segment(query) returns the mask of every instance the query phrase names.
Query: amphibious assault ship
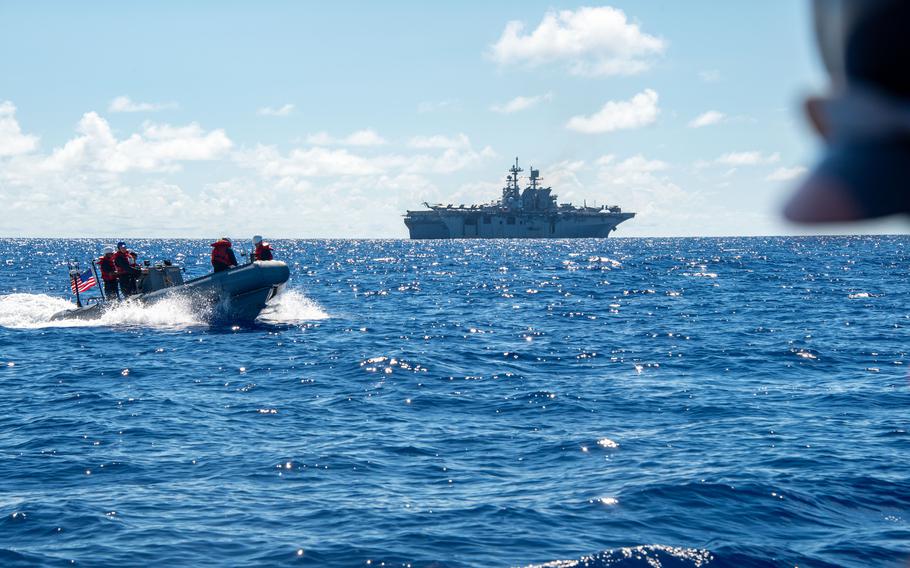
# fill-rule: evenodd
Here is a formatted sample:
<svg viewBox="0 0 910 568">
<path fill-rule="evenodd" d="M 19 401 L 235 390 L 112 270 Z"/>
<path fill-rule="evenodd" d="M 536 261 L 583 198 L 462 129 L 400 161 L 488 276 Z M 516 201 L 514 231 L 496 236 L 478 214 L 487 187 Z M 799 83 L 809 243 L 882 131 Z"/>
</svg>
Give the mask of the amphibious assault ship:
<svg viewBox="0 0 910 568">
<path fill-rule="evenodd" d="M 539 185 L 542 180 L 539 170 L 531 168 L 528 186 L 521 190 L 519 184 L 519 175 L 522 171 L 516 158 L 515 166 L 510 167 L 500 201 L 479 205 L 459 206 L 423 203 L 430 210 L 407 211 L 404 220 L 412 239 L 493 238 L 605 238 L 621 223 L 635 216 L 633 212 L 624 212 L 617 206 L 581 207 L 570 204 L 557 204 L 557 196 L 551 193 L 552 188 Z"/>
</svg>

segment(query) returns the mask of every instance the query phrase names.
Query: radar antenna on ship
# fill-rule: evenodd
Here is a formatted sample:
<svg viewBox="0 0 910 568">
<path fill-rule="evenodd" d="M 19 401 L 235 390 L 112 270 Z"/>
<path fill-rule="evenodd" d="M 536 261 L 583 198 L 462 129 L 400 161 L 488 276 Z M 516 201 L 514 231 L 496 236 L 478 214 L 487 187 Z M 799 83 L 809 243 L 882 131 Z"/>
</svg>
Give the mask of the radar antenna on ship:
<svg viewBox="0 0 910 568">
<path fill-rule="evenodd" d="M 543 179 L 539 173 L 539 169 L 534 169 L 532 165 L 530 168 L 530 187 L 533 189 L 538 189 L 538 183 Z"/>
<path fill-rule="evenodd" d="M 519 173 L 523 171 L 518 165 L 518 156 L 514 164 L 509 170 L 510 174 L 506 177 L 507 184 L 503 189 L 502 198 L 500 204 L 505 208 L 510 209 L 518 205 L 520 198 L 520 188 L 518 183 Z"/>
<path fill-rule="evenodd" d="M 515 165 L 510 168 L 511 175 L 507 176 L 508 188 L 518 190 L 519 188 L 518 183 L 519 173 L 524 170 L 518 166 L 519 160 L 517 156 L 515 160 Z"/>
</svg>

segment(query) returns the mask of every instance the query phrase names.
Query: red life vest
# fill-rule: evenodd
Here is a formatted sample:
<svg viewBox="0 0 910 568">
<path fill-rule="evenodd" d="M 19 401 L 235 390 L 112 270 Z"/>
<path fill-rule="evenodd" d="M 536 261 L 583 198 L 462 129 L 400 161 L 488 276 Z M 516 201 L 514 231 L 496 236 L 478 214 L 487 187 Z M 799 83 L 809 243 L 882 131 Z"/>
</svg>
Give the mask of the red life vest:
<svg viewBox="0 0 910 568">
<path fill-rule="evenodd" d="M 119 275 L 125 274 L 129 274 L 129 271 L 117 265 L 117 258 L 123 258 L 127 266 L 133 265 L 134 261 L 132 257 L 128 251 L 118 250 L 113 257 L 113 261 L 115 265 L 116 273 Z"/>
<path fill-rule="evenodd" d="M 268 243 L 261 242 L 261 243 L 257 245 L 254 253 L 256 261 L 257 260 L 265 261 L 273 259 L 272 248 Z"/>
<path fill-rule="evenodd" d="M 220 240 L 211 244 L 213 248 L 211 255 L 211 260 L 213 265 L 219 263 L 228 266 L 234 265 L 233 264 L 231 257 L 228 252 L 231 247 L 231 243 L 225 240 Z"/>
<path fill-rule="evenodd" d="M 98 260 L 98 264 L 101 272 L 102 280 L 106 282 L 110 282 L 117 281 L 118 278 L 116 268 L 112 257 L 101 256 Z"/>
</svg>

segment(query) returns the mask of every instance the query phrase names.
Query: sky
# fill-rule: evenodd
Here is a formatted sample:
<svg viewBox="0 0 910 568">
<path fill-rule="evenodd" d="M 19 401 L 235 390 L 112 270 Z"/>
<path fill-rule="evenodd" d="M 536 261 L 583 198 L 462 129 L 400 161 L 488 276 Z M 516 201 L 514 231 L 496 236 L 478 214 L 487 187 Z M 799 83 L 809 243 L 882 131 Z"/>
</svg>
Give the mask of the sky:
<svg viewBox="0 0 910 568">
<path fill-rule="evenodd" d="M 801 234 L 808 231 L 782 221 L 780 205 L 822 150 L 800 114 L 802 98 L 826 89 L 826 79 L 814 49 L 808 2 L 787 0 L 741 2 L 645 0 L 598 3 L 519 1 L 430 3 L 388 2 L 0 2 L 0 195 L 0 237 L 200 237 L 265 235 L 269 238 L 405 238 L 404 213 L 425 203 L 480 203 L 499 198 L 508 169 L 517 157 L 526 174 L 532 164 L 563 202 L 617 205 L 638 215 L 620 227 L 615 236 L 711 236 Z M 825 228 L 825 232 L 901 232 L 904 224 L 888 220 L 870 225 Z"/>
</svg>

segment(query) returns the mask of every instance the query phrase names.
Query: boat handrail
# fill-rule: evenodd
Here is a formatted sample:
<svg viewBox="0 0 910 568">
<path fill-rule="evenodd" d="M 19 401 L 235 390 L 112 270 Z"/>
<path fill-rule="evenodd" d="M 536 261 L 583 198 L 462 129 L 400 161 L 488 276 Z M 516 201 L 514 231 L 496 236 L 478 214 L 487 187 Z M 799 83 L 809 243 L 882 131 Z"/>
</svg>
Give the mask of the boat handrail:
<svg viewBox="0 0 910 568">
<path fill-rule="evenodd" d="M 218 273 L 214 272 L 206 274 L 184 281 L 183 284 L 188 284 L 196 282 L 211 276 Z M 227 272 L 248 266 L 252 265 L 254 263 L 251 261 L 227 269 L 220 272 Z"/>
</svg>

